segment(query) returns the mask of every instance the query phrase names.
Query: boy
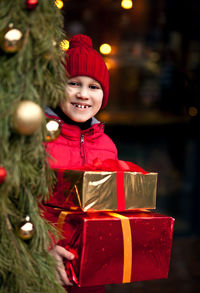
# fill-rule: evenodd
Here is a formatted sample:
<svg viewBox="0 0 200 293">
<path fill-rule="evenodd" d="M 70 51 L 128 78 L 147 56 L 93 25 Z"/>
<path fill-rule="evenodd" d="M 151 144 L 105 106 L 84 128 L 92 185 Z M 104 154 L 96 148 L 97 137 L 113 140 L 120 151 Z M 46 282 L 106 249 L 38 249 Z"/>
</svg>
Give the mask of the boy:
<svg viewBox="0 0 200 293">
<path fill-rule="evenodd" d="M 61 128 L 61 132 L 58 138 L 51 142 L 46 143 L 46 149 L 52 158 L 48 161 L 52 168 L 77 169 L 86 165 L 91 165 L 96 157 L 102 160 L 109 159 L 117 160 L 117 151 L 116 147 L 112 141 L 104 132 L 104 126 L 94 117 L 100 109 L 103 109 L 107 104 L 109 88 L 109 76 L 107 68 L 103 59 L 99 53 L 93 49 L 91 39 L 85 35 L 76 35 L 71 39 L 69 48 L 67 52 L 66 63 L 66 71 L 69 76 L 68 83 L 66 87 L 66 99 L 60 102 L 58 107 L 55 109 L 46 108 L 46 113 L 47 117 L 58 121 Z M 63 259 L 73 260 L 74 255 L 58 244 L 50 251 L 58 261 L 58 270 L 61 280 L 64 285 L 72 285 L 69 280 L 64 268 Z M 66 288 L 70 292 L 96 292 L 101 293 L 105 292 L 103 286 L 84 288 L 80 288 L 74 286 Z M 54 196 L 46 204 L 55 206 L 64 199 Z"/>
</svg>

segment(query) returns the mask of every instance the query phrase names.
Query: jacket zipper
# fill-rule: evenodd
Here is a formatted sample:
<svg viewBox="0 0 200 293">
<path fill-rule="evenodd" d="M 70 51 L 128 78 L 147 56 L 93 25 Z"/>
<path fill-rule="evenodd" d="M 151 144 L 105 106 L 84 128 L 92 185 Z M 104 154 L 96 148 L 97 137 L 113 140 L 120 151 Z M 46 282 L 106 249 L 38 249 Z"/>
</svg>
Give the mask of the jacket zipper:
<svg viewBox="0 0 200 293">
<path fill-rule="evenodd" d="M 84 142 L 84 134 L 81 134 L 80 141 L 80 152 L 81 156 L 83 159 L 83 163 L 85 163 L 85 157 Z"/>
</svg>

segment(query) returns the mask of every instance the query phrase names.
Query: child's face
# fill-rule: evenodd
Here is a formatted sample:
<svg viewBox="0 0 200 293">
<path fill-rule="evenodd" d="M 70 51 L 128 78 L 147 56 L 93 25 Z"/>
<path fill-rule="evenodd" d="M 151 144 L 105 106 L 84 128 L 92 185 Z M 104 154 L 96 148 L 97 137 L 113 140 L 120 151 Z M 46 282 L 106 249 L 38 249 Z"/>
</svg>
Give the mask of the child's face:
<svg viewBox="0 0 200 293">
<path fill-rule="evenodd" d="M 71 119 L 76 122 L 84 122 L 95 116 L 100 109 L 102 104 L 103 96 L 103 91 L 100 83 L 93 79 L 89 77 L 85 76 L 78 76 L 69 79 L 66 88 L 66 94 L 66 100 L 59 104 L 63 112 Z"/>
</svg>

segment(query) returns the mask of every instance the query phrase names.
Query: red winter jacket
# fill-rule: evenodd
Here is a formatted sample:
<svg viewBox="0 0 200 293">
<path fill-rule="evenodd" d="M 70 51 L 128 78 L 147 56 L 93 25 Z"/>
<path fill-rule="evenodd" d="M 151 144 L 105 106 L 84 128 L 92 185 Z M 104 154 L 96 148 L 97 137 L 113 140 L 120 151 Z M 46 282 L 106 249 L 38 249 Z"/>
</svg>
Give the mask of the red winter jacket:
<svg viewBox="0 0 200 293">
<path fill-rule="evenodd" d="M 53 168 L 70 169 L 79 169 L 79 168 L 92 163 L 95 158 L 100 158 L 102 161 L 106 159 L 117 159 L 117 150 L 115 145 L 111 139 L 104 133 L 104 125 L 100 123 L 95 119 L 97 123 L 96 123 L 89 128 L 85 130 L 81 130 L 78 126 L 74 125 L 70 125 L 65 123 L 57 116 L 46 116 L 58 121 L 61 127 L 61 132 L 58 138 L 51 142 L 46 143 L 46 150 L 52 158 L 49 159 L 50 166 Z"/>
<path fill-rule="evenodd" d="M 68 124 L 63 121 L 54 113 L 50 110 L 48 113 L 47 117 L 58 121 L 61 127 L 61 132 L 57 139 L 51 142 L 46 143 L 46 152 L 50 155 L 49 162 L 51 168 L 56 169 L 79 169 L 86 165 L 92 165 L 95 158 L 99 158 L 101 160 L 112 159 L 117 160 L 117 150 L 115 145 L 112 141 L 104 132 L 104 125 L 100 123 L 94 118 L 92 119 L 95 123 L 89 128 L 85 130 L 81 130 L 77 125 L 72 125 Z M 64 207 L 65 197 L 62 186 L 63 179 L 61 174 L 58 174 L 57 176 L 58 183 L 55 187 L 53 194 L 46 203 L 47 205 L 51 205 L 59 207 Z M 50 117 L 49 113 L 52 114 Z"/>
<path fill-rule="evenodd" d="M 117 150 L 115 145 L 112 141 L 104 132 L 104 126 L 101 122 L 100 124 L 95 118 L 91 119 L 96 122 L 89 128 L 85 130 L 81 130 L 77 125 L 71 125 L 67 124 L 63 121 L 50 110 L 46 116 L 59 122 L 61 128 L 61 132 L 57 139 L 51 142 L 45 143 L 46 151 L 50 155 L 49 162 L 51 168 L 60 169 L 78 169 L 86 165 L 92 164 L 94 159 L 99 158 L 103 161 L 103 160 L 108 159 L 117 159 Z M 105 293 L 105 290 L 103 286 L 93 287 L 79 288 L 76 286 L 72 286 L 74 287 L 69 288 L 68 292 L 81 293 L 92 292 Z M 65 198 L 57 191 L 59 190 L 54 190 L 54 194 L 46 203 L 47 207 L 52 205 L 55 206 L 63 205 Z M 53 216 L 48 211 L 44 212 L 44 217 L 51 221 Z M 57 244 L 62 245 L 62 240 Z M 71 238 L 69 236 L 69 243 Z"/>
</svg>

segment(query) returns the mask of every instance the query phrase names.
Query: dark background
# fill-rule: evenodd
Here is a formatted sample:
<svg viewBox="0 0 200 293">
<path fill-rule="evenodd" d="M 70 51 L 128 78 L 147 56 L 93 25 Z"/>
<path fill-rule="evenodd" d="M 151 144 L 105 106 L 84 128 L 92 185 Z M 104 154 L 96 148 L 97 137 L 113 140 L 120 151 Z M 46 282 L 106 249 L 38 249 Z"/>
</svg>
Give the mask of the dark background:
<svg viewBox="0 0 200 293">
<path fill-rule="evenodd" d="M 107 292 L 179 292 L 200 292 L 200 247 L 200 189 L 199 185 L 200 177 L 200 158 L 199 154 L 200 144 L 199 134 L 200 114 L 200 0 L 134 0 L 132 10 L 121 9 L 121 0 L 65 0 L 62 11 L 64 16 L 66 36 L 68 38 L 77 33 L 83 33 L 88 35 L 92 38 L 95 49 L 99 50 L 99 46 L 103 43 L 109 43 L 112 47 L 112 53 L 104 59 L 110 66 L 110 94 L 108 106 L 97 117 L 106 123 L 106 131 L 116 144 L 118 149 L 119 159 L 131 161 L 149 171 L 158 172 L 157 211 L 175 218 L 174 238 L 169 276 L 168 280 L 149 281 L 126 285 L 113 285 L 107 288 Z"/>
</svg>

